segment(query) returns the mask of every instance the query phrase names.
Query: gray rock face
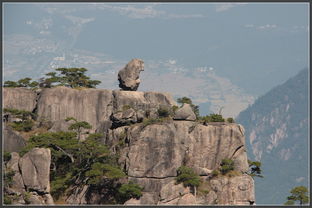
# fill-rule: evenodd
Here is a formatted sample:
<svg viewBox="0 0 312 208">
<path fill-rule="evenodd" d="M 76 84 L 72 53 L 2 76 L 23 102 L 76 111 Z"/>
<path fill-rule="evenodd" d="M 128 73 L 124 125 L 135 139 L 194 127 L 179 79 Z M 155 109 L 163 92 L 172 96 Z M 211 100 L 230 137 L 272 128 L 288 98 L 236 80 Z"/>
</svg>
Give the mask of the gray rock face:
<svg viewBox="0 0 312 208">
<path fill-rule="evenodd" d="M 111 119 L 115 126 L 119 126 L 128 125 L 135 123 L 139 120 L 138 119 L 136 111 L 131 108 L 128 109 L 120 112 L 114 113 L 111 117 Z"/>
<path fill-rule="evenodd" d="M 53 199 L 49 192 L 50 190 L 49 176 L 50 170 L 50 164 L 51 156 L 50 149 L 44 148 L 34 148 L 23 156 L 24 157 L 20 158 L 18 153 L 12 151 L 10 161 L 6 165 L 6 171 L 10 170 L 14 172 L 12 185 L 4 191 L 10 194 L 14 194 L 16 197 L 13 202 L 14 206 L 20 204 L 20 205 L 28 203 L 35 205 L 53 205 L 54 203 Z M 26 194 L 29 197 L 25 198 Z"/>
<path fill-rule="evenodd" d="M 182 107 L 175 112 L 174 119 L 177 120 L 185 120 L 194 121 L 196 120 L 196 116 L 192 109 L 191 105 L 184 103 Z"/>
<path fill-rule="evenodd" d="M 63 87 L 56 87 L 49 89 L 43 89 L 39 97 L 37 106 L 38 120 L 48 120 L 54 123 L 51 131 L 63 130 L 68 125 L 63 125 L 64 121 L 67 117 L 73 117 L 80 121 L 86 121 L 91 124 L 93 128 L 91 131 L 95 131 L 103 127 L 103 123 L 108 123 L 111 119 L 111 115 L 114 114 L 117 122 L 124 122 L 121 120 L 130 120 L 134 122 L 141 120 L 152 112 L 157 112 L 157 110 L 160 105 L 171 106 L 176 104 L 171 95 L 164 93 L 149 92 L 117 91 L 94 89 L 79 90 Z M 129 106 L 136 111 L 136 116 L 122 115 L 118 115 L 118 112 L 123 111 L 124 106 Z M 126 112 L 132 114 L 131 112 Z"/>
<path fill-rule="evenodd" d="M 244 147 L 244 136 L 240 130 L 240 126 L 236 124 L 220 125 L 202 125 L 195 122 L 187 121 L 173 121 L 173 122 L 162 124 L 155 124 L 149 125 L 142 129 L 141 126 L 135 126 L 128 129 L 128 137 L 130 150 L 127 152 L 129 160 L 126 164 L 129 175 L 135 177 L 165 177 L 176 176 L 176 170 L 184 163 L 191 167 L 211 170 L 215 169 L 219 166 L 222 159 L 227 158 L 233 158 L 237 170 L 244 172 L 248 170 L 248 165 L 247 158 Z"/>
<path fill-rule="evenodd" d="M 254 203 L 255 201 L 254 186 L 254 182 L 252 178 L 250 176 L 246 175 L 241 175 L 243 176 L 229 177 L 231 178 L 225 177 L 219 177 L 210 181 L 211 187 L 212 189 L 207 196 L 207 197 L 213 200 L 217 203 L 215 204 L 224 205 L 250 205 Z M 208 203 L 212 203 L 212 201 L 207 201 Z"/>
<path fill-rule="evenodd" d="M 210 176 L 212 171 L 218 168 L 223 158 L 230 158 L 234 161 L 235 169 L 242 174 L 248 170 L 248 164 L 245 146 L 244 129 L 241 125 L 233 123 L 211 123 L 205 125 L 192 121 L 196 118 L 194 113 L 189 105 L 184 105 L 176 114 L 175 120 L 165 120 L 161 122 L 148 125 L 137 123 L 145 118 L 153 118 L 158 116 L 157 110 L 163 107 L 170 108 L 177 104 L 170 95 L 165 93 L 91 89 L 79 90 L 61 87 L 42 90 L 35 100 L 38 117 L 38 120 L 49 120 L 53 124 L 50 131 L 67 130 L 69 123 L 63 123 L 67 117 L 74 117 L 78 120 L 89 122 L 93 127 L 92 132 L 104 133 L 103 143 L 109 146 L 114 153 L 120 154 L 119 164 L 128 173 L 128 180 L 133 181 L 143 187 L 143 196 L 139 199 L 130 199 L 126 204 L 154 205 L 161 204 L 168 205 L 211 204 L 247 204 L 254 201 L 254 186 L 252 178 L 243 175 L 225 179 L 221 178 L 214 178 L 211 182 L 211 189 L 208 194 L 195 196 L 189 189 L 180 184 L 175 184 L 176 170 L 183 165 L 189 166 L 204 179 Z M 49 194 L 49 171 L 51 156 L 49 150 L 37 147 L 19 159 L 16 154 L 9 165 L 16 170 L 15 181 L 15 189 L 24 190 L 34 192 L 32 202 L 38 204 L 42 203 L 49 204 L 54 203 Z M 74 193 L 67 198 L 67 203 L 74 204 L 100 203 L 105 202 L 105 190 L 101 193 L 96 190 L 91 191 L 89 185 L 75 189 Z"/>
<path fill-rule="evenodd" d="M 38 120 L 43 119 L 47 119 L 53 122 L 58 121 L 64 120 L 68 117 L 73 117 L 80 121 L 86 121 L 91 124 L 94 130 L 96 129 L 98 124 L 102 121 L 107 120 L 111 114 L 113 109 L 113 101 L 112 92 L 108 90 L 90 89 L 86 90 L 82 90 L 72 89 L 65 87 L 57 87 L 49 89 L 43 89 L 40 95 L 38 102 Z"/>
<path fill-rule="evenodd" d="M 124 68 L 120 70 L 118 74 L 119 86 L 122 90 L 135 91 L 136 91 L 140 84 L 139 75 L 141 71 L 144 71 L 144 63 L 142 60 L 138 59 L 132 59 Z"/>
<path fill-rule="evenodd" d="M 6 125 L 4 125 L 3 132 L 3 137 L 4 151 L 11 152 L 18 152 L 26 145 L 25 141 L 22 136 L 21 136 L 10 127 Z"/>
<path fill-rule="evenodd" d="M 16 191 L 15 192 L 21 193 L 25 191 L 25 188 L 21 173 L 20 172 L 18 163 L 19 163 L 20 158 L 18 153 L 14 152 L 12 152 L 11 155 L 11 159 L 7 164 L 7 169 L 15 172 L 15 174 L 13 177 L 12 189 Z"/>
<path fill-rule="evenodd" d="M 33 91 L 25 88 L 3 88 L 3 108 L 11 108 L 15 109 L 24 110 L 32 112 L 35 108 L 36 102 L 37 93 Z"/>
<path fill-rule="evenodd" d="M 50 181 L 49 181 L 51 157 L 51 153 L 50 149 L 44 148 L 34 148 L 23 156 L 19 161 L 19 165 L 21 172 L 24 184 L 26 186 L 27 190 L 30 190 L 45 193 L 49 193 L 50 189 Z"/>
<path fill-rule="evenodd" d="M 167 204 L 167 203 L 180 197 L 185 195 L 186 194 L 190 193 L 190 191 L 189 187 L 184 187 L 183 184 L 176 184 L 175 180 L 172 180 L 172 181 L 162 187 L 160 191 L 160 202 L 157 204 Z"/>
<path fill-rule="evenodd" d="M 165 123 L 153 124 L 143 127 L 139 125 L 127 127 L 126 139 L 129 145 L 122 151 L 124 155 L 120 159 L 122 167 L 126 167 L 127 172 L 131 180 L 144 187 L 144 193 L 149 195 L 148 199 L 151 204 L 186 204 L 193 203 L 193 197 L 189 195 L 184 197 L 177 198 L 176 194 L 181 193 L 188 194 L 182 190 L 178 191 L 179 187 L 172 186 L 168 187 L 168 184 L 172 184 L 176 175 L 176 170 L 182 165 L 186 165 L 193 168 L 198 174 L 205 175 L 209 175 L 211 171 L 218 168 L 222 159 L 226 158 L 230 158 L 234 161 L 236 170 L 242 173 L 248 170 L 247 156 L 245 150 L 245 141 L 242 126 L 235 124 L 226 124 L 204 125 L 189 121 L 173 121 Z M 143 198 L 139 203 L 146 204 L 147 200 Z M 178 193 L 170 195 L 170 191 Z M 235 203 L 241 203 L 237 199 Z M 119 131 L 119 128 L 112 131 Z M 222 197 L 217 194 L 217 198 Z"/>
</svg>

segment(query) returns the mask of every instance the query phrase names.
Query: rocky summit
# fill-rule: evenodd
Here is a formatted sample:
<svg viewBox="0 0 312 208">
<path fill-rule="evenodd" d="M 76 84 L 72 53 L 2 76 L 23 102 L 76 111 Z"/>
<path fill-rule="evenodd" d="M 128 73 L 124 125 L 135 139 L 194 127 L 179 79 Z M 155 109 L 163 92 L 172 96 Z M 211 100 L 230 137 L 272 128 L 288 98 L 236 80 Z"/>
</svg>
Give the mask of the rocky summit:
<svg viewBox="0 0 312 208">
<path fill-rule="evenodd" d="M 12 183 L 6 187 L 5 192 L 18 197 L 13 198 L 13 204 L 69 204 L 73 205 L 86 204 L 162 205 L 250 205 L 255 203 L 253 178 L 247 174 L 249 169 L 246 151 L 244 129 L 240 124 L 225 122 L 201 122 L 197 119 L 189 103 L 179 107 L 170 94 L 155 92 L 143 92 L 135 91 L 139 85 L 138 74 L 143 68 L 143 61 L 134 58 L 125 68 L 119 72 L 119 79 L 122 90 L 88 89 L 74 89 L 67 87 L 56 87 L 33 90 L 24 88 L 3 88 L 4 107 L 8 113 L 4 123 L 5 129 L 4 140 L 5 151 L 10 152 L 10 159 L 5 163 L 6 171 L 13 173 Z M 89 155 L 96 154 L 100 157 L 107 154 L 107 150 L 92 146 L 89 153 L 78 154 L 87 145 L 95 145 L 88 142 L 88 135 L 100 135 L 101 145 L 106 146 L 116 160 L 118 167 L 122 173 L 111 167 L 97 162 L 87 168 L 85 173 L 77 173 L 88 176 L 81 180 L 77 179 L 64 187 L 62 192 L 57 194 L 56 190 L 64 185 L 67 175 L 60 179 L 55 174 L 60 167 L 56 163 L 60 161 L 67 161 L 68 171 L 76 164 L 85 160 L 87 166 L 93 157 Z M 27 112 L 31 112 L 33 125 L 25 132 L 21 131 L 16 123 L 12 122 L 14 112 Z M 66 132 L 79 124 L 86 128 L 77 127 L 77 132 L 83 139 L 76 142 Z M 71 143 L 64 145 L 66 141 L 61 139 L 67 135 Z M 233 162 L 225 169 L 222 165 L 225 161 Z M 123 194 L 132 190 L 133 194 L 125 198 Z M 98 177 L 98 173 L 104 173 L 105 177 Z M 190 180 L 183 178 L 187 173 Z M 110 180 L 120 174 L 118 179 Z M 29 145 L 29 136 L 33 146 Z M 180 170 L 186 170 L 181 176 Z M 22 103 L 18 98 L 24 98 Z M 53 174 L 54 182 L 50 180 Z M 114 174 L 107 174 L 111 170 Z M 130 188 L 125 185 L 125 180 Z M 44 137 L 40 136 L 43 131 Z"/>
<path fill-rule="evenodd" d="M 119 86 L 122 90 L 135 91 L 136 91 L 139 86 L 140 82 L 139 75 L 141 71 L 144 71 L 144 63 L 142 60 L 138 59 L 132 59 L 124 68 L 120 70 L 118 74 Z"/>
</svg>

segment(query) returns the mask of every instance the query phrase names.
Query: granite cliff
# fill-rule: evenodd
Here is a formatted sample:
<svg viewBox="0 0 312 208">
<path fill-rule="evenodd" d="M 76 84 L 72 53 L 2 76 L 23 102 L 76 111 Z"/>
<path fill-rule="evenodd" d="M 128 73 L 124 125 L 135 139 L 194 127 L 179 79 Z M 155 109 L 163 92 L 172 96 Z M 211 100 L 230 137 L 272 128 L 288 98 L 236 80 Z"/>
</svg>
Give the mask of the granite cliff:
<svg viewBox="0 0 312 208">
<path fill-rule="evenodd" d="M 79 73 L 83 73 L 87 70 L 83 68 L 60 69 L 65 76 L 56 78 L 55 73 L 48 73 L 63 86 L 51 86 L 51 77 L 43 81 L 48 87 L 34 89 L 7 87 L 3 89 L 4 101 L 4 150 L 11 154 L 6 154 L 5 191 L 7 199 L 14 204 L 53 204 L 52 194 L 58 203 L 67 204 L 98 204 L 123 203 L 127 205 L 217 205 L 254 205 L 254 181 L 248 174 L 249 168 L 246 151 L 243 126 L 232 122 L 217 122 L 206 117 L 203 122 L 196 119 L 195 108 L 190 99 L 184 97 L 185 103 L 179 108 L 170 94 L 165 93 L 136 91 L 140 83 L 139 74 L 144 69 L 144 61 L 134 58 L 117 74 L 121 90 L 110 90 L 83 88 L 100 81 L 85 79 L 83 83 L 72 78 Z M 50 194 L 50 171 L 53 175 L 52 186 Z"/>
<path fill-rule="evenodd" d="M 158 118 L 157 109 L 166 107 L 170 109 L 177 104 L 170 95 L 165 93 L 93 89 L 73 89 L 65 87 L 44 88 L 36 91 L 20 88 L 3 88 L 4 108 L 12 108 L 31 111 L 37 114 L 35 129 L 48 122 L 48 131 L 55 131 L 66 130 L 65 118 L 72 117 L 89 122 L 93 126 L 89 131 L 103 134 L 102 142 L 108 146 L 112 152 L 119 153 L 119 164 L 126 174 L 127 179 L 136 183 L 143 187 L 142 196 L 138 199 L 130 199 L 124 204 L 173 204 L 177 205 L 186 204 L 243 204 L 247 205 L 255 203 L 254 192 L 254 183 L 252 178 L 246 174 L 248 167 L 244 133 L 244 127 L 238 124 L 222 122 L 205 124 L 186 119 L 166 119 L 160 122 L 145 124 L 143 119 Z M 79 187 L 76 192 L 67 197 L 66 203 L 73 204 L 105 204 L 105 190 L 94 189 L 90 186 Z M 190 188 L 175 183 L 176 171 L 182 164 L 191 167 L 201 178 L 205 187 L 195 195 Z M 25 141 L 21 141 L 22 135 L 11 129 L 4 136 L 5 151 L 18 152 Z M 235 168 L 239 174 L 231 177 L 226 176 L 212 177 L 212 171 L 218 169 L 223 158 L 231 158 L 234 162 Z M 32 200 L 33 204 L 53 203 L 53 200 L 44 200 L 42 195 L 39 200 Z M 31 178 L 33 184 L 41 184 L 37 181 L 44 180 L 39 178 Z M 15 174 L 17 178 L 24 174 L 19 172 L 24 169 L 19 168 Z M 10 160 L 9 165 L 14 160 L 18 161 L 23 160 L 15 157 Z M 23 182 L 22 187 L 32 187 Z M 22 162 L 18 162 L 20 167 L 25 167 Z M 50 194 L 41 190 L 39 193 Z M 121 140 L 123 146 L 119 145 Z M 185 118 L 190 118 L 187 114 Z"/>
</svg>

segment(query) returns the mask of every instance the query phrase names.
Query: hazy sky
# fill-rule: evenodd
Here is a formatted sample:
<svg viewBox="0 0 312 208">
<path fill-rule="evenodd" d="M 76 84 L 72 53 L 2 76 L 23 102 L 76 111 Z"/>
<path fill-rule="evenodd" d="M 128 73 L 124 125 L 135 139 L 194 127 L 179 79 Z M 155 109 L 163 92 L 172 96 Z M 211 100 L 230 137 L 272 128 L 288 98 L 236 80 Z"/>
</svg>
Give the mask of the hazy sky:
<svg viewBox="0 0 312 208">
<path fill-rule="evenodd" d="M 66 64 L 72 66 L 79 63 L 79 68 L 85 63 L 91 72 L 99 74 L 112 68 L 120 67 L 133 58 L 141 58 L 151 67 L 161 63 L 167 63 L 167 65 L 158 65 L 160 73 L 166 73 L 166 68 L 182 69 L 190 74 L 186 76 L 194 75 L 194 69 L 202 69 L 226 79 L 249 95 L 256 97 L 265 93 L 275 86 L 281 84 L 302 69 L 309 66 L 309 53 L 309 3 L 144 3 L 109 4 L 103 3 L 5 3 L 3 7 L 4 59 L 4 80 L 21 78 L 26 74 L 33 73 L 36 77 L 54 67 L 56 62 L 61 60 L 64 54 L 75 53 Z M 81 60 L 89 58 L 89 63 Z"/>
</svg>

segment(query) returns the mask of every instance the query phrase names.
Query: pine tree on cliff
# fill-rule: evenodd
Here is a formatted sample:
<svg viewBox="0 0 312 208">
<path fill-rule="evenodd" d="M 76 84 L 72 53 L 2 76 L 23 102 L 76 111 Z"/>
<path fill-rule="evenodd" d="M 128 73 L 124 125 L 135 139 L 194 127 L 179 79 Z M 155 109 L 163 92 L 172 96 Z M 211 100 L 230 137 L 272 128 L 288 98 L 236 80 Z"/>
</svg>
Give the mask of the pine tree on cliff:
<svg viewBox="0 0 312 208">
<path fill-rule="evenodd" d="M 288 201 L 284 204 L 287 205 L 294 205 L 295 203 L 295 201 L 299 201 L 300 206 L 301 205 L 309 203 L 308 189 L 306 187 L 302 186 L 299 186 L 294 188 L 290 191 L 291 195 L 287 197 Z"/>
<path fill-rule="evenodd" d="M 46 74 L 45 73 L 46 77 L 40 78 L 38 83 L 37 81 L 29 82 L 33 79 L 27 77 L 19 80 L 17 82 L 13 81 L 5 81 L 3 86 L 6 87 L 14 87 L 37 88 L 37 87 L 50 88 L 56 86 L 64 86 L 72 88 L 77 88 L 81 87 L 90 88 L 94 88 L 102 82 L 98 80 L 91 80 L 90 77 L 86 76 L 85 73 L 88 70 L 84 68 L 58 68 L 54 70 L 58 71 L 56 72 L 50 72 Z"/>
</svg>

